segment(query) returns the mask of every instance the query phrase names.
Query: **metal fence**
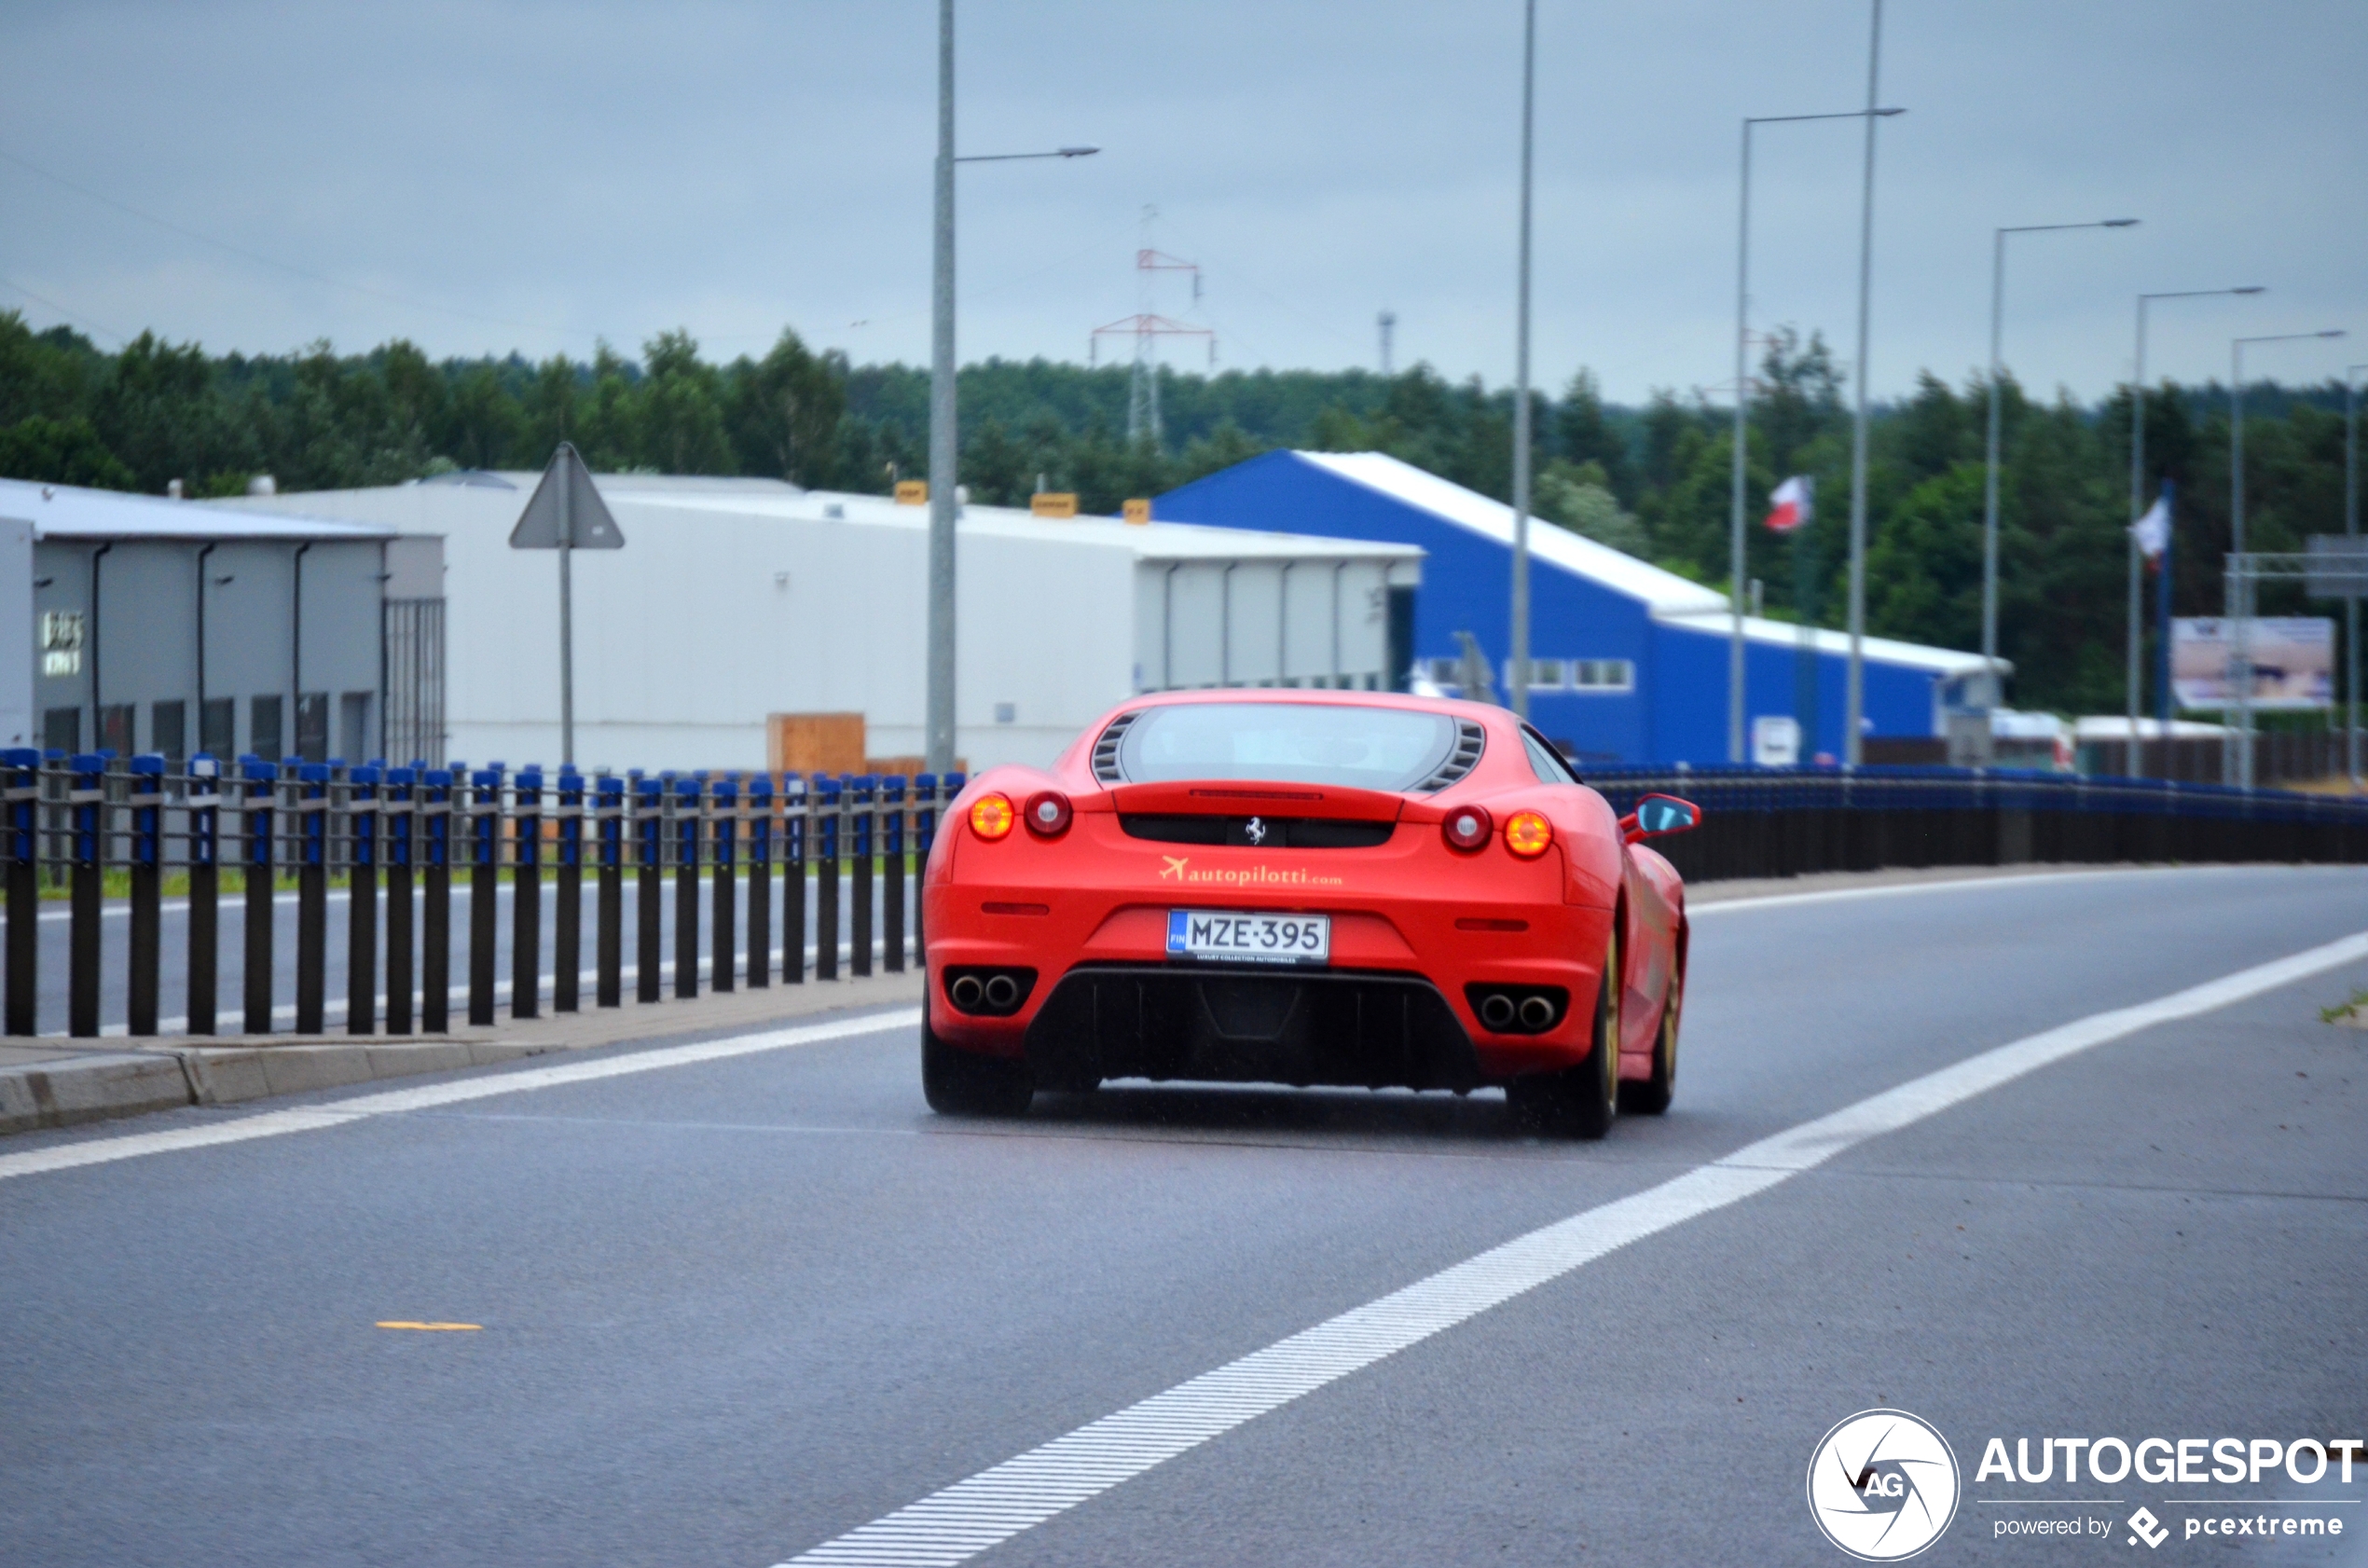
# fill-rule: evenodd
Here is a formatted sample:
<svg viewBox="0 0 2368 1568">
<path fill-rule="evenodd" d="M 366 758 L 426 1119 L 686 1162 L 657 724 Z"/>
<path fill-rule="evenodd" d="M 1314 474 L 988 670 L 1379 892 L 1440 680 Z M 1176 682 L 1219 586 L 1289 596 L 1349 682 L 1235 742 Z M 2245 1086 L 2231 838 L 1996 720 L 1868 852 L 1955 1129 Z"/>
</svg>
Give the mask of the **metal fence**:
<svg viewBox="0 0 2368 1568">
<path fill-rule="evenodd" d="M 1820 872 L 2037 862 L 2368 862 L 2368 800 L 2172 781 L 1940 767 L 1879 767 L 1852 769 L 1590 768 L 1586 778 L 1625 814 L 1648 791 L 1680 795 L 1704 808 L 1700 829 L 1656 844 L 1688 880 L 1792 876 Z"/>
<path fill-rule="evenodd" d="M 640 1002 L 681 997 L 724 990 L 806 981 L 811 873 L 814 979 L 901 971 L 922 956 L 917 879 L 944 805 L 962 789 L 963 776 L 615 775 L 283 762 L 50 754 L 26 749 L 0 752 L 0 876 L 5 876 L 5 1033 L 33 1036 L 40 1023 L 43 888 L 65 892 L 65 1032 L 99 1035 L 106 956 L 117 951 L 127 1033 L 159 1034 L 165 975 L 178 970 L 186 999 L 180 1028 L 198 1037 L 220 1032 L 224 897 L 237 900 L 238 1031 L 270 1034 L 289 989 L 296 1034 L 323 1033 L 330 1007 L 332 884 L 343 907 L 343 1029 L 351 1035 L 443 1033 L 458 993 L 469 1025 L 492 1025 L 505 988 L 512 1017 L 537 1017 L 544 1001 L 544 876 L 554 880 L 547 1000 L 555 1012 L 579 1011 L 588 974 L 596 1007 L 622 1006 L 628 962 Z M 174 880 L 184 951 L 166 963 L 164 885 Z M 454 985 L 453 881 L 466 895 L 466 929 L 457 938 L 466 982 Z M 286 890 L 293 890 L 293 972 L 278 953 Z M 583 967 L 585 881 L 591 882 L 592 966 Z M 108 915 L 129 916 L 125 942 L 103 939 Z M 853 928 L 842 970 L 842 914 Z"/>
</svg>

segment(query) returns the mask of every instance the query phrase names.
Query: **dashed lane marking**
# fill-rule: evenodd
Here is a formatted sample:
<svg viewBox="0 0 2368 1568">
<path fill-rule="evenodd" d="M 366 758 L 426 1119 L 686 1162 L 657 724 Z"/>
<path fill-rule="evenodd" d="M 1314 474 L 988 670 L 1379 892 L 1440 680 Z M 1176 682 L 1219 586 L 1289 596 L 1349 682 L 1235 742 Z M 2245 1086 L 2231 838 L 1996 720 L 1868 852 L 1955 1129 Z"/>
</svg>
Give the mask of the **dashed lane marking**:
<svg viewBox="0 0 2368 1568">
<path fill-rule="evenodd" d="M 950 1568 L 1213 1438 L 1636 1241 L 1755 1195 L 1859 1144 L 1898 1130 L 2079 1052 L 2167 1023 L 2206 1013 L 2342 965 L 2368 959 L 2368 931 L 2139 1005 L 2104 1011 L 1990 1050 L 1762 1140 L 1651 1189 L 1548 1225 L 1050 1441 L 792 1558 L 777 1568 Z"/>
<path fill-rule="evenodd" d="M 373 1326 L 379 1329 L 433 1332 L 482 1331 L 482 1325 L 469 1323 L 428 1321 L 386 1320 L 378 1322 Z"/>
</svg>

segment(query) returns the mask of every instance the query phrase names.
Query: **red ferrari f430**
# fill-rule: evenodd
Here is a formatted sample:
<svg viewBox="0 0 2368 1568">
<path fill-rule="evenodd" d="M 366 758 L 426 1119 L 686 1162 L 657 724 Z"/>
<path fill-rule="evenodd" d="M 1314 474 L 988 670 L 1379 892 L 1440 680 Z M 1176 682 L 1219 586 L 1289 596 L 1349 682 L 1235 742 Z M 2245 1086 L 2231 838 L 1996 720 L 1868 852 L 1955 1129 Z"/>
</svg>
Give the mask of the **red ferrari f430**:
<svg viewBox="0 0 2368 1568">
<path fill-rule="evenodd" d="M 980 774 L 950 806 L 928 860 L 924 897 L 928 961 L 922 1080 L 929 1103 L 941 1113 L 1019 1115 L 1037 1091 L 1084 1092 L 1115 1078 L 1504 1092 L 1516 1117 L 1536 1131 L 1598 1138 L 1621 1112 L 1661 1113 L 1673 1094 L 1687 949 L 1684 885 L 1672 865 L 1642 841 L 1697 824 L 1692 804 L 1656 794 L 1623 818 L 1543 738 L 1506 709 L 1457 701 L 1342 691 L 1235 689 L 1147 695 L 1122 704 L 1081 736 L 1048 770 L 1005 765 Z"/>
</svg>

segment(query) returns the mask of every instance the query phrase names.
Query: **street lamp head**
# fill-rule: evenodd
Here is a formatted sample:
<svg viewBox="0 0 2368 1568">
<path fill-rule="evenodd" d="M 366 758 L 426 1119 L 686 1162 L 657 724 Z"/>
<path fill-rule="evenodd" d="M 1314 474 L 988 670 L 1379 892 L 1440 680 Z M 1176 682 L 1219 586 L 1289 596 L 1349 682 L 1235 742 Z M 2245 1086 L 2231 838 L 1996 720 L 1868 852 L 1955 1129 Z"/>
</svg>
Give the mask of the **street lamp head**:
<svg viewBox="0 0 2368 1568">
<path fill-rule="evenodd" d="M 1070 158 L 1096 155 L 1101 149 L 1092 146 L 1066 146 L 1057 149 L 1058 156 L 1065 158 Z"/>
<path fill-rule="evenodd" d="M 2319 332 L 2316 336 L 2320 338 L 2325 339 L 2342 338 L 2347 335 L 2344 329 L 2330 329 Z"/>
<path fill-rule="evenodd" d="M 1903 107 L 1887 107 L 1874 111 L 1876 117 L 1891 117 L 1903 115 L 1907 111 Z"/>
<path fill-rule="evenodd" d="M 2112 228 L 2122 228 L 2139 226 L 2141 220 L 2134 218 L 2118 218 L 2110 220 L 2103 220 L 2101 227 Z"/>
<path fill-rule="evenodd" d="M 2228 291 L 2232 295 L 2246 296 L 2259 295 L 2265 292 L 2265 287 L 2262 285 L 2252 285 L 2234 288 Z"/>
</svg>

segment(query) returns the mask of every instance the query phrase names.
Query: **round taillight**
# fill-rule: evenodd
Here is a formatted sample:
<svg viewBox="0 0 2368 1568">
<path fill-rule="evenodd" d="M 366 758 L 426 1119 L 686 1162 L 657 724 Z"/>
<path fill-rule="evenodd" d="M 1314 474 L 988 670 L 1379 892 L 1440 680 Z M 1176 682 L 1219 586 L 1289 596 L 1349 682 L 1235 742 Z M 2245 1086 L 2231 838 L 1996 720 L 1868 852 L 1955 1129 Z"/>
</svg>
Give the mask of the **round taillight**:
<svg viewBox="0 0 2368 1568">
<path fill-rule="evenodd" d="M 1069 800 L 1063 794 L 1054 791 L 1044 791 L 1033 795 L 1026 804 L 1026 824 L 1032 832 L 1044 837 L 1057 836 L 1066 831 L 1072 819 L 1072 808 Z"/>
<path fill-rule="evenodd" d="M 996 842 L 1007 836 L 1016 822 L 1017 815 L 1010 799 L 999 793 L 988 793 L 979 797 L 971 806 L 969 816 L 971 829 L 978 838 Z"/>
<path fill-rule="evenodd" d="M 1519 858 L 1533 859 L 1544 853 L 1552 843 L 1552 831 L 1547 819 L 1537 813 L 1525 811 L 1515 814 L 1505 826 L 1506 846 Z"/>
<path fill-rule="evenodd" d="M 1443 821 L 1442 830 L 1447 842 L 1455 848 L 1467 851 L 1477 850 L 1488 844 L 1494 826 L 1491 816 L 1484 808 L 1475 805 L 1465 805 L 1454 808 Z"/>
</svg>

